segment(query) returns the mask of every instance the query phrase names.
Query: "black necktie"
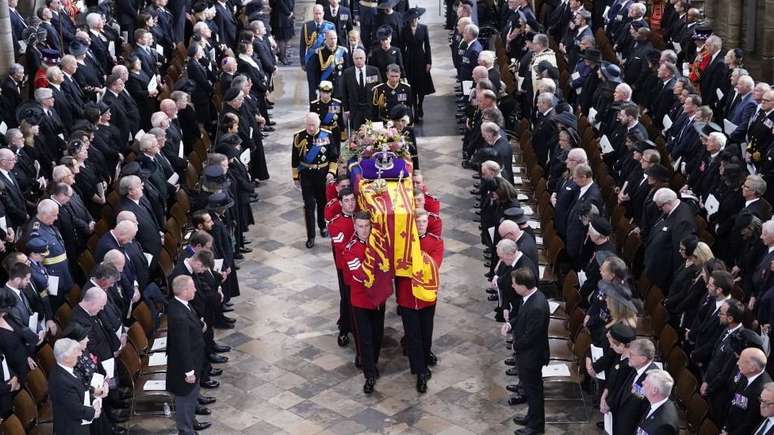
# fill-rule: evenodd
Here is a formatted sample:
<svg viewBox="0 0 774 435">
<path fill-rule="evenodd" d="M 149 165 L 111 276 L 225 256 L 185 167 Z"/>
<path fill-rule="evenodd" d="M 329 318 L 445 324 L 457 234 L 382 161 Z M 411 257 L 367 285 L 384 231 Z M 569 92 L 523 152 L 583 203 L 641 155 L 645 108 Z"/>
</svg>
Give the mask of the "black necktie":
<svg viewBox="0 0 774 435">
<path fill-rule="evenodd" d="M 358 82 L 360 87 L 364 87 L 364 82 L 363 71 L 364 70 L 360 69 L 358 71 Z"/>
</svg>

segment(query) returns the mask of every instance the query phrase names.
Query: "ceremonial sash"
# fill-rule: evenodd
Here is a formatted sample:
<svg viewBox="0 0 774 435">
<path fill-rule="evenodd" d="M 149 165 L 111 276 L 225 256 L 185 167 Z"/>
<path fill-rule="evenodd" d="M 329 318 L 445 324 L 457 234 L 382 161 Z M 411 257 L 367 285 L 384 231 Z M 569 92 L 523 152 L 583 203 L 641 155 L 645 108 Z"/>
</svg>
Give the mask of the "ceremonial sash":
<svg viewBox="0 0 774 435">
<path fill-rule="evenodd" d="M 341 47 L 337 47 L 333 54 L 330 55 L 327 60 L 322 59 L 322 49 L 319 51 L 318 56 L 322 71 L 321 76 L 321 80 L 329 80 L 336 70 L 336 66 L 343 63 L 344 59 L 345 50 Z"/>
<path fill-rule="evenodd" d="M 314 164 L 323 147 L 330 144 L 329 133 L 321 129 L 315 140 L 309 144 L 309 148 L 307 152 L 303 158 L 304 163 L 309 164 Z"/>
<path fill-rule="evenodd" d="M 331 102 L 329 106 L 328 111 L 324 114 L 322 116 L 321 120 L 321 124 L 325 126 L 329 126 L 333 124 L 336 120 L 336 116 L 340 105 L 333 102 Z M 332 108 L 336 108 L 338 110 L 331 111 Z"/>
<path fill-rule="evenodd" d="M 312 58 L 318 48 L 322 47 L 325 37 L 325 33 L 329 30 L 335 30 L 333 24 L 325 20 L 320 26 L 320 32 L 312 32 L 311 35 L 307 35 L 308 30 L 308 26 L 304 26 L 304 30 L 305 42 L 307 47 L 304 56 L 304 64 L 308 63 Z"/>
</svg>

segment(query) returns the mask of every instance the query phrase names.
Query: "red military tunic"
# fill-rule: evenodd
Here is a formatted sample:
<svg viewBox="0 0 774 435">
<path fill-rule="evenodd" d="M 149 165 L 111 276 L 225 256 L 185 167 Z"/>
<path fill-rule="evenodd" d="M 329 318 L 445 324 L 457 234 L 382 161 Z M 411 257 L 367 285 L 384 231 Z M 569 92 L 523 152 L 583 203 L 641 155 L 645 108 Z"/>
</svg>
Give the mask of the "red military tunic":
<svg viewBox="0 0 774 435">
<path fill-rule="evenodd" d="M 349 242 L 346 247 L 343 254 L 343 260 L 346 267 L 344 269 L 345 282 L 350 288 L 350 295 L 351 305 L 357 308 L 375 310 L 380 307 L 375 305 L 368 296 L 370 289 L 366 288 L 363 283 L 366 278 L 362 265 L 365 260 L 365 255 L 366 243 L 360 240 L 355 234 Z"/>
<path fill-rule="evenodd" d="M 325 206 L 324 211 L 324 218 L 326 222 L 330 223 L 333 218 L 342 213 L 341 204 L 338 198 L 335 198 L 328 201 Z"/>
<path fill-rule="evenodd" d="M 330 201 L 334 199 L 337 199 L 338 193 L 336 190 L 336 184 L 334 183 L 326 183 L 326 191 L 325 189 L 326 196 L 326 200 Z"/>
<path fill-rule="evenodd" d="M 431 195 L 425 192 L 424 194 L 425 198 L 425 202 L 424 206 L 425 210 L 429 213 L 433 213 L 439 216 L 441 207 L 440 200 L 436 197 Z"/>
<path fill-rule="evenodd" d="M 354 223 L 352 216 L 348 216 L 343 214 L 337 214 L 328 224 L 328 230 L 331 241 L 335 265 L 337 269 L 342 270 L 346 269 L 346 264 L 343 260 L 343 256 L 344 250 L 349 240 L 351 240 L 354 233 Z"/>
<path fill-rule="evenodd" d="M 428 225 L 427 232 L 435 235 L 441 238 L 442 234 L 442 221 L 441 217 L 437 214 L 428 211 Z"/>
<path fill-rule="evenodd" d="M 436 301 L 430 302 L 421 300 L 416 298 L 413 294 L 412 290 L 411 279 L 403 277 L 399 277 L 396 281 L 396 297 L 398 305 L 404 308 L 418 310 L 435 305 Z M 432 258 L 438 269 L 440 269 L 443 258 L 444 248 L 443 240 L 435 234 L 427 232 L 424 236 L 420 236 L 420 240 L 421 250 L 426 253 Z"/>
</svg>

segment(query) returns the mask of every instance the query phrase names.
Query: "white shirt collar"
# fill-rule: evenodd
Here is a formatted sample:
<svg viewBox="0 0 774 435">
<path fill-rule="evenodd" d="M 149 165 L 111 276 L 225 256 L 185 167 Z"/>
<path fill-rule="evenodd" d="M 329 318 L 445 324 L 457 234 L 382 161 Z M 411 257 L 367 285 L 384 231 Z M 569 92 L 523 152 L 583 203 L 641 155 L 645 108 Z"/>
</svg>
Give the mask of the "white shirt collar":
<svg viewBox="0 0 774 435">
<path fill-rule="evenodd" d="M 719 310 L 722 304 L 723 303 L 731 298 L 728 296 L 723 299 L 715 301 L 715 309 L 713 312 L 713 314 Z"/>
<path fill-rule="evenodd" d="M 176 296 L 174 298 L 181 303 L 187 308 L 190 310 L 190 308 L 188 302 L 183 300 Z"/>
<path fill-rule="evenodd" d="M 745 207 L 747 207 L 752 204 L 758 201 L 761 198 L 755 198 L 751 200 L 745 202 Z"/>
<path fill-rule="evenodd" d="M 21 291 L 18 289 L 13 287 L 8 284 L 5 285 L 10 289 L 18 296 L 20 296 Z"/>
<path fill-rule="evenodd" d="M 636 384 L 640 376 L 651 366 L 652 362 L 653 361 L 650 361 L 642 367 L 638 369 L 636 369 L 636 376 L 635 376 L 633 384 Z"/>
<path fill-rule="evenodd" d="M 74 370 L 72 367 L 68 367 L 63 365 L 59 363 L 57 363 L 58 365 L 66 371 L 73 376 L 77 378 L 78 377 L 74 374 Z"/>
<path fill-rule="evenodd" d="M 593 183 L 593 181 L 587 185 L 580 188 L 578 199 L 582 198 L 592 185 Z"/>
<path fill-rule="evenodd" d="M 764 371 L 762 371 L 750 377 L 747 377 L 748 382 L 747 386 L 751 385 L 756 379 L 764 373 Z"/>
<path fill-rule="evenodd" d="M 520 259 L 524 254 L 523 253 L 519 251 L 515 257 L 513 261 L 510 266 L 513 267 Z"/>
<path fill-rule="evenodd" d="M 665 403 L 667 402 L 669 398 L 668 397 L 656 403 L 650 405 L 650 410 L 647 416 L 651 416 L 655 411 Z"/>
<path fill-rule="evenodd" d="M 537 288 L 533 288 L 528 294 L 523 297 L 523 304 L 525 304 L 530 297 L 536 293 L 538 289 Z"/>
</svg>

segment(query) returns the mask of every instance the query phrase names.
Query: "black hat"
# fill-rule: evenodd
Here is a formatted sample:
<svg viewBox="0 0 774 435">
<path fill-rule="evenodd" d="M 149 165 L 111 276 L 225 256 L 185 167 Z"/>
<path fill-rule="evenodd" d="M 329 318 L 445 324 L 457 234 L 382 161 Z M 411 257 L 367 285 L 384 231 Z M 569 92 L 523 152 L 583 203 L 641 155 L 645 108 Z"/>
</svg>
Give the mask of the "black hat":
<svg viewBox="0 0 774 435">
<path fill-rule="evenodd" d="M 681 240 L 680 243 L 685 249 L 685 256 L 693 256 L 698 245 L 699 241 L 698 237 L 694 235 L 689 235 Z"/>
<path fill-rule="evenodd" d="M 41 254 L 44 256 L 48 255 L 48 244 L 45 240 L 38 237 L 32 237 L 26 244 L 26 246 L 31 253 Z"/>
<path fill-rule="evenodd" d="M 560 125 L 560 130 L 565 132 L 569 135 L 572 148 L 577 148 L 580 143 L 580 137 L 576 129 L 564 125 Z"/>
<path fill-rule="evenodd" d="M 693 33 L 692 38 L 695 40 L 705 40 L 711 35 L 713 31 L 711 25 L 707 22 L 703 22 L 696 25 L 693 29 Z"/>
<path fill-rule="evenodd" d="M 636 331 L 632 328 L 624 323 L 618 322 L 612 326 L 609 330 L 610 336 L 619 343 L 626 344 L 630 343 L 636 339 Z"/>
<path fill-rule="evenodd" d="M 377 6 L 377 9 L 383 9 L 394 8 L 399 2 L 399 0 L 384 0 L 380 2 L 379 2 Z"/>
<path fill-rule="evenodd" d="M 211 190 L 224 189 L 230 185 L 230 180 L 224 168 L 219 164 L 213 164 L 205 167 L 203 172 L 202 181 L 203 186 Z"/>
<path fill-rule="evenodd" d="M 662 182 L 669 182 L 672 176 L 671 172 L 664 166 L 660 164 L 656 164 L 645 170 L 646 175 L 655 179 Z"/>
<path fill-rule="evenodd" d="M 76 322 L 69 322 L 68 326 L 64 330 L 62 333 L 62 337 L 68 338 L 76 341 L 80 341 L 90 335 L 91 329 L 91 324 L 84 324 Z"/>
<path fill-rule="evenodd" d="M 16 113 L 18 121 L 26 120 L 30 124 L 34 125 L 38 125 L 42 123 L 44 117 L 44 113 L 41 107 L 35 104 L 29 102 L 24 104 L 23 104 L 18 108 Z"/>
<path fill-rule="evenodd" d="M 616 65 L 608 62 L 603 62 L 600 70 L 604 78 L 608 81 L 616 83 L 621 83 L 621 72 L 620 68 Z"/>
<path fill-rule="evenodd" d="M 763 341 L 760 335 L 759 335 L 754 331 L 747 328 L 739 329 L 736 334 L 732 334 L 728 337 L 730 346 L 736 354 L 741 354 L 741 352 L 747 348 L 755 348 L 763 350 Z"/>
<path fill-rule="evenodd" d="M 202 1 L 198 1 L 193 4 L 192 9 L 194 13 L 199 13 L 205 11 L 207 8 L 207 4 Z"/>
<path fill-rule="evenodd" d="M 661 51 L 657 49 L 650 49 L 646 51 L 645 56 L 651 65 L 655 65 L 659 64 L 661 56 Z"/>
<path fill-rule="evenodd" d="M 590 225 L 593 229 L 595 231 L 602 236 L 609 237 L 612 232 L 612 227 L 608 220 L 602 216 L 596 215 L 591 218 Z"/>
<path fill-rule="evenodd" d="M 96 131 L 94 124 L 85 119 L 80 119 L 75 121 L 73 127 L 72 126 L 73 131 L 80 130 L 88 133 L 92 133 Z"/>
<path fill-rule="evenodd" d="M 510 207 L 503 212 L 504 218 L 513 221 L 521 226 L 527 222 L 527 218 L 524 211 L 521 207 Z"/>
<path fill-rule="evenodd" d="M 418 18 L 422 16 L 426 11 L 426 9 L 424 8 L 418 7 L 414 7 L 405 12 L 405 21 L 409 21 L 414 18 Z"/>
<path fill-rule="evenodd" d="M 393 30 L 392 29 L 389 25 L 384 25 L 380 27 L 379 27 L 376 33 L 377 35 L 377 40 L 382 41 L 392 37 Z"/>
<path fill-rule="evenodd" d="M 635 129 L 627 131 L 626 135 L 626 139 L 627 139 L 633 144 L 635 144 L 641 141 L 646 140 L 647 140 L 647 133 L 643 134 L 643 132 L 637 129 Z"/>
<path fill-rule="evenodd" d="M 173 88 L 174 91 L 181 91 L 186 93 L 191 94 L 195 88 L 195 84 L 191 79 L 181 78 L 174 83 Z"/>
<path fill-rule="evenodd" d="M 50 48 L 41 48 L 40 51 L 43 63 L 54 64 L 58 64 L 60 60 L 60 54 L 58 50 Z"/>
<path fill-rule="evenodd" d="M 636 142 L 635 142 L 633 146 L 635 150 L 641 153 L 648 149 L 656 149 L 656 144 L 652 141 L 646 139 L 644 140 L 640 140 Z"/>
<path fill-rule="evenodd" d="M 406 116 L 410 116 L 410 108 L 403 104 L 398 104 L 391 109 L 388 117 L 392 120 L 399 120 Z"/>
<path fill-rule="evenodd" d="M 223 97 L 223 101 L 229 102 L 234 100 L 240 95 L 241 91 L 242 90 L 232 87 L 230 87 L 225 93 Z"/>
<path fill-rule="evenodd" d="M 70 54 L 76 57 L 80 56 L 87 52 L 88 47 L 84 44 L 75 38 L 69 45 L 68 49 L 69 49 Z"/>
<path fill-rule="evenodd" d="M 596 64 L 600 64 L 602 61 L 602 57 L 601 53 L 598 49 L 594 48 L 588 48 L 580 53 L 580 58 L 590 61 Z"/>
<path fill-rule="evenodd" d="M 218 146 L 225 145 L 233 147 L 241 145 L 242 141 L 238 134 L 230 133 L 226 133 L 219 136 L 217 142 Z"/>
<path fill-rule="evenodd" d="M 211 210 L 216 209 L 224 208 L 229 208 L 234 205 L 233 200 L 224 192 L 217 192 L 209 196 L 207 202 L 207 208 Z"/>
<path fill-rule="evenodd" d="M 615 283 L 611 283 L 604 281 L 600 281 L 598 285 L 599 288 L 608 299 L 612 299 L 636 312 L 637 308 L 632 299 L 632 294 L 630 289 L 623 284 Z"/>
<path fill-rule="evenodd" d="M 235 158 L 240 155 L 240 150 L 234 146 L 225 144 L 219 142 L 219 145 L 215 148 L 215 152 L 223 154 L 229 159 Z"/>
<path fill-rule="evenodd" d="M 698 123 L 694 123 L 694 128 L 704 140 L 712 133 L 715 132 L 722 132 L 722 128 L 717 124 L 713 122 L 706 123 L 700 122 L 696 122 Z"/>
</svg>

